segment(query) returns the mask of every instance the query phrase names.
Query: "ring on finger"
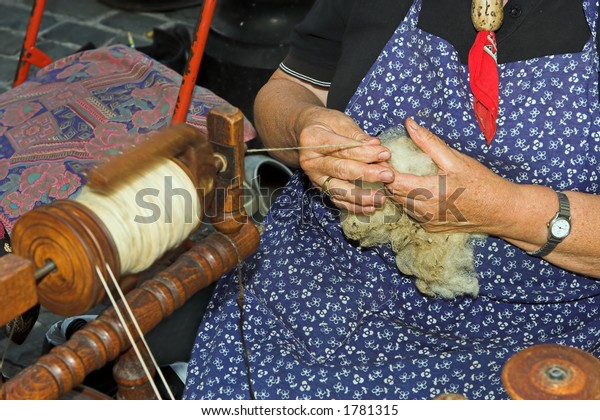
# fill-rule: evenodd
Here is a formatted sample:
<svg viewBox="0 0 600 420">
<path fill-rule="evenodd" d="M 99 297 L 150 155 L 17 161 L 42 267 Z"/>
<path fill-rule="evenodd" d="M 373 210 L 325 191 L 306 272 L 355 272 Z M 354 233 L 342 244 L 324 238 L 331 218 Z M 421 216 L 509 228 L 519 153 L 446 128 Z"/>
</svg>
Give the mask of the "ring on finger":
<svg viewBox="0 0 600 420">
<path fill-rule="evenodd" d="M 322 190 L 324 194 L 330 197 L 331 197 L 330 184 L 330 183 L 333 178 L 332 176 L 328 176 L 325 181 L 322 185 Z"/>
</svg>

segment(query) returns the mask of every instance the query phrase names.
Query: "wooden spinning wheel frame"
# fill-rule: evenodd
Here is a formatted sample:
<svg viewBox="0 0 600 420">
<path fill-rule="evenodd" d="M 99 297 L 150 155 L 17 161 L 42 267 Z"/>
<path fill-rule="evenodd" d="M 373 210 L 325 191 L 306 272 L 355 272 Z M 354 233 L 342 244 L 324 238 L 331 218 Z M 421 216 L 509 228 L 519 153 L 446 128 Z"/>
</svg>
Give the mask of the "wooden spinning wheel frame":
<svg viewBox="0 0 600 420">
<path fill-rule="evenodd" d="M 203 5 L 189 59 L 185 69 L 170 128 L 155 134 L 137 148 L 106 163 L 88 175 L 88 185 L 100 190 L 109 189 L 153 160 L 148 157 L 173 159 L 189 176 L 200 196 L 203 214 L 208 209 L 216 232 L 188 250 L 177 251 L 181 254 L 174 263 L 127 294 L 126 299 L 142 331 L 146 333 L 184 304 L 193 294 L 217 280 L 254 252 L 258 246 L 259 238 L 258 230 L 246 217 L 241 200 L 244 150 L 242 113 L 234 107 L 220 106 L 210 111 L 207 119 L 208 137 L 185 123 L 216 2 L 207 0 Z M 118 253 L 108 228 L 89 208 L 73 200 L 60 200 L 48 205 L 37 208 L 20 218 L 13 231 L 13 253 L 0 261 L 0 298 L 5 303 L 0 310 L 0 325 L 39 302 L 51 311 L 63 315 L 81 314 L 105 297 L 94 268 L 98 267 L 106 273 L 105 266 L 118 275 L 121 270 Z M 116 359 L 114 377 L 119 386 L 118 398 L 155 398 L 145 374 L 141 371 L 138 358 L 132 352 L 122 324 L 116 316 L 114 308 L 109 308 L 96 319 L 74 334 L 64 345 L 56 347 L 0 387 L 0 399 L 54 399 L 73 394 L 89 373 Z M 31 65 L 44 67 L 52 61 L 35 46 L 46 0 L 36 0 L 33 6 L 13 87 L 25 82 Z M 91 389 L 77 393 L 102 397 Z"/>
</svg>

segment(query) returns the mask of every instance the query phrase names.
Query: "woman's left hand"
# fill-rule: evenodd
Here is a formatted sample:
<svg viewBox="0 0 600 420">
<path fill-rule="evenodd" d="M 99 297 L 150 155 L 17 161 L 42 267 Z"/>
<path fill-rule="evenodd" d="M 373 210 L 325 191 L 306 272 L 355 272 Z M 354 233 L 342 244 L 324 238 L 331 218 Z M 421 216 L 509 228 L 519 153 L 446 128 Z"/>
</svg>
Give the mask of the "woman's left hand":
<svg viewBox="0 0 600 420">
<path fill-rule="evenodd" d="M 413 119 L 408 119 L 406 125 L 408 132 L 414 143 L 439 166 L 438 174 L 431 176 L 420 176 L 396 173 L 394 181 L 385 186 L 393 194 L 392 199 L 402 205 L 407 213 L 421 224 L 427 232 L 461 232 L 499 234 L 504 230 L 502 214 L 504 209 L 512 210 L 512 204 L 517 202 L 518 185 L 504 179 L 496 174 L 474 159 L 453 149 L 432 133 L 419 125 Z"/>
</svg>

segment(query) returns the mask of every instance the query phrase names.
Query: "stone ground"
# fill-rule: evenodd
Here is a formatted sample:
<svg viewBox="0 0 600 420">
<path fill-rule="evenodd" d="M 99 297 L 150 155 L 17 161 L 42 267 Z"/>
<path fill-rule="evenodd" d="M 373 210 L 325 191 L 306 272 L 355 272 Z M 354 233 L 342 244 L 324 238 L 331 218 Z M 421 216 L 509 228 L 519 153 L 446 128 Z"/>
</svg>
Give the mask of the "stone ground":
<svg viewBox="0 0 600 420">
<path fill-rule="evenodd" d="M 177 23 L 183 24 L 192 31 L 196 24 L 200 11 L 200 7 L 189 8 L 163 13 L 134 13 L 110 8 L 95 0 L 48 0 L 38 39 L 37 46 L 53 59 L 61 58 L 76 51 L 89 41 L 97 47 L 116 44 L 128 44 L 128 33 L 132 34 L 134 43 L 138 46 L 151 44 L 151 40 L 148 36 L 155 27 L 164 28 Z M 15 73 L 25 31 L 33 0 L 0 0 L 0 93 L 10 89 Z"/>
<path fill-rule="evenodd" d="M 97 47 L 115 44 L 128 44 L 128 32 L 132 35 L 134 42 L 137 46 L 147 45 L 151 43 L 149 36 L 154 27 L 165 28 L 178 23 L 186 26 L 192 33 L 201 10 L 197 7 L 162 13 L 133 13 L 110 8 L 94 0 L 48 0 L 38 39 L 37 46 L 54 60 L 75 52 L 88 42 L 92 42 Z M 11 88 L 33 0 L 0 0 L 0 94 Z M 0 361 L 6 352 L 2 373 L 9 377 L 41 356 L 45 334 L 53 324 L 62 318 L 43 311 L 26 342 L 20 346 L 11 343 L 6 351 L 8 341 L 0 331 Z"/>
</svg>

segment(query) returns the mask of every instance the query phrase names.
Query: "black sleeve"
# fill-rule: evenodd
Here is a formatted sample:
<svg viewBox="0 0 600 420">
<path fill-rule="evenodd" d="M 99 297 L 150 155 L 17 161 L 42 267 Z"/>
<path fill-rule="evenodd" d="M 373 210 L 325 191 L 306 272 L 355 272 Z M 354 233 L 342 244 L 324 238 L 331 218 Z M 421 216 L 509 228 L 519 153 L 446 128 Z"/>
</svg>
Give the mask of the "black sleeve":
<svg viewBox="0 0 600 420">
<path fill-rule="evenodd" d="M 318 86 L 329 87 L 335 72 L 342 48 L 342 40 L 349 15 L 355 0 L 317 0 L 303 21 L 296 25 L 290 37 L 291 44 L 289 53 L 280 66 L 282 70 L 291 75 Z"/>
</svg>

